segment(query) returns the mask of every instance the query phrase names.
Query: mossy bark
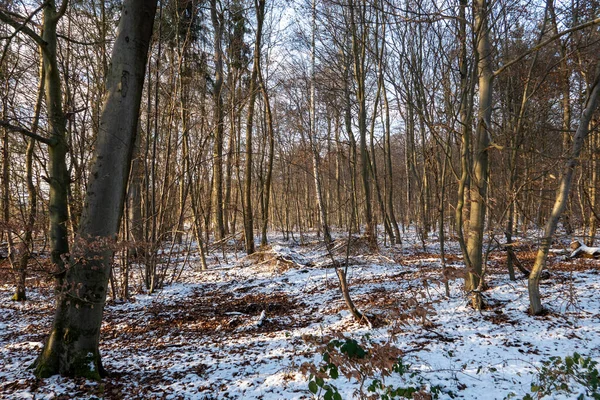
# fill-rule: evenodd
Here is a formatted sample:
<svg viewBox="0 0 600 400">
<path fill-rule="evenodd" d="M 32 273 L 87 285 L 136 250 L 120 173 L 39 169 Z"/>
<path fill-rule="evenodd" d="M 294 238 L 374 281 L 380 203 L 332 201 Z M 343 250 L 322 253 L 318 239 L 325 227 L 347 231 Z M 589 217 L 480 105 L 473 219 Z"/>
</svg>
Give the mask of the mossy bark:
<svg viewBox="0 0 600 400">
<path fill-rule="evenodd" d="M 72 377 L 82 377 L 92 380 L 100 380 L 105 374 L 98 349 L 100 326 L 103 308 L 90 302 L 76 297 L 75 293 L 68 291 L 62 291 L 57 299 L 57 308 L 51 332 L 42 352 L 32 367 L 37 378 L 46 378 L 56 374 Z"/>
</svg>

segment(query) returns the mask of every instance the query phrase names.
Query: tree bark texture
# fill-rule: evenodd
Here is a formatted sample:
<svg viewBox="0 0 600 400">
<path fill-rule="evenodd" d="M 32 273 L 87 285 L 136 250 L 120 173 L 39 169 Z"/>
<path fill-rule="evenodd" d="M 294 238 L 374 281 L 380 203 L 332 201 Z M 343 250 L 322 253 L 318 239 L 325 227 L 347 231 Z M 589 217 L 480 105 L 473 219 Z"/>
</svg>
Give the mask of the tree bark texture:
<svg viewBox="0 0 600 400">
<path fill-rule="evenodd" d="M 57 293 L 57 308 L 51 332 L 42 352 L 35 363 L 35 372 L 38 377 L 46 377 L 56 374 L 98 379 L 104 374 L 98 347 L 101 324 L 113 254 L 113 244 L 117 234 L 123 209 L 126 187 L 136 135 L 150 37 L 152 32 L 157 0 L 125 0 L 112 55 L 112 60 L 107 82 L 107 94 L 101 117 L 100 128 L 77 241 L 70 265 L 66 273 L 63 286 Z"/>
</svg>

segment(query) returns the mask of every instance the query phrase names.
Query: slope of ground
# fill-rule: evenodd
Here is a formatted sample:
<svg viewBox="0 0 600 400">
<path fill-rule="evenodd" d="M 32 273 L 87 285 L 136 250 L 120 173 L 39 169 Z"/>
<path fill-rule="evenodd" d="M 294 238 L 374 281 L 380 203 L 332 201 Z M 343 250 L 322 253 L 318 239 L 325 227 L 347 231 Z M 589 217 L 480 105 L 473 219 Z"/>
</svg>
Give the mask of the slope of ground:
<svg viewBox="0 0 600 400">
<path fill-rule="evenodd" d="M 341 249 L 330 257 L 322 246 L 280 242 L 262 254 L 228 263 L 221 262 L 202 272 L 195 262 L 186 267 L 180 281 L 153 295 L 137 294 L 131 302 L 107 302 L 101 348 L 104 365 L 112 374 L 101 383 L 57 377 L 37 381 L 27 369 L 39 352 L 52 320 L 52 290 L 40 285 L 29 290 L 30 300 L 22 304 L 10 301 L 12 287 L 8 282 L 0 287 L 0 398 L 70 398 L 269 399 L 312 399 L 302 363 L 320 365 L 322 348 L 316 343 L 330 337 L 353 337 L 365 347 L 387 344 L 399 349 L 413 374 L 391 375 L 384 383 L 393 387 L 413 386 L 438 398 L 487 399 L 521 398 L 530 391 L 543 362 L 553 356 L 565 357 L 576 352 L 600 360 L 599 268 L 594 260 L 566 260 L 556 255 L 550 277 L 543 282 L 542 290 L 549 313 L 539 318 L 527 315 L 528 299 L 525 279 L 510 281 L 504 271 L 504 252 L 492 253 L 488 281 L 490 289 L 484 294 L 489 307 L 481 312 L 470 310 L 460 279 L 449 279 L 450 298 L 446 298 L 441 263 L 433 244 L 424 252 L 405 244 L 404 249 L 382 249 L 380 254 L 365 255 L 360 251 L 351 253 L 348 272 L 351 294 L 359 309 L 368 313 L 373 326 L 356 323 L 346 310 L 331 261 L 345 252 Z M 357 398 L 361 382 L 343 377 L 331 381 L 344 398 Z M 459 277 L 462 266 L 455 247 L 448 258 L 450 277 Z M 571 382 L 572 393 L 556 392 L 553 398 L 574 398 L 585 389 Z M 520 251 L 525 265 L 532 256 Z M 367 378 L 363 390 L 374 378 Z"/>
</svg>

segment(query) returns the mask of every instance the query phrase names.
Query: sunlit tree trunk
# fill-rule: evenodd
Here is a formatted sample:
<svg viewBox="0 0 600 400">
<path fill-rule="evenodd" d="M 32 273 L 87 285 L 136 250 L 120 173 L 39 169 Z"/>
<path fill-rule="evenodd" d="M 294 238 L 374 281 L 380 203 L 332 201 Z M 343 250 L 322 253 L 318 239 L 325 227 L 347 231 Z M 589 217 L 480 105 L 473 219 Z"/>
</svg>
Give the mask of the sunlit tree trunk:
<svg viewBox="0 0 600 400">
<path fill-rule="evenodd" d="M 459 17 L 459 27 L 458 38 L 460 42 L 459 68 L 460 76 L 460 107 L 459 111 L 461 139 L 460 156 L 460 177 L 458 182 L 457 199 L 457 204 L 455 210 L 455 221 L 457 237 L 464 259 L 465 264 L 467 271 L 471 270 L 471 264 L 464 234 L 464 216 L 463 218 L 466 197 L 470 187 L 471 132 L 473 103 L 472 99 L 473 93 L 468 73 L 467 60 L 466 14 L 467 0 L 460 0 Z"/>
<path fill-rule="evenodd" d="M 589 125 L 593 115 L 598 105 L 600 94 L 600 68 L 598 68 L 593 83 L 588 89 L 588 95 L 579 121 L 579 125 L 574 137 L 570 154 L 564 169 L 551 214 L 546 223 L 542 240 L 528 282 L 530 305 L 530 310 L 533 315 L 540 315 L 543 311 L 539 289 L 539 282 L 541 274 L 546 265 L 547 257 L 559 219 L 566 205 L 572 184 L 573 177 L 584 142 L 589 133 Z"/>
<path fill-rule="evenodd" d="M 465 290 L 472 294 L 472 303 L 474 308 L 480 309 L 482 305 L 481 289 L 483 266 L 482 249 L 485 224 L 487 191 L 488 185 L 488 161 L 489 145 L 491 141 L 491 123 L 493 79 L 491 45 L 489 35 L 488 17 L 490 12 L 487 0 L 477 0 L 475 15 L 478 59 L 479 87 L 479 108 L 475 140 L 473 167 L 473 179 L 471 185 L 471 203 L 469 227 L 469 234 L 467 242 L 467 249 L 471 265 L 466 277 Z"/>
</svg>

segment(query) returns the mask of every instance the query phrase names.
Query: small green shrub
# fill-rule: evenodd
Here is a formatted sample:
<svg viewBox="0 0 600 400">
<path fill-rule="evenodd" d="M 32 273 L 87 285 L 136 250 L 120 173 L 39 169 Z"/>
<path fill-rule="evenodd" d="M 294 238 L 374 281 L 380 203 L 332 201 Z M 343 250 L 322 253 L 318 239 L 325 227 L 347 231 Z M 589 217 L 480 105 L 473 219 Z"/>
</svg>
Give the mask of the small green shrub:
<svg viewBox="0 0 600 400">
<path fill-rule="evenodd" d="M 553 396 L 557 394 L 573 394 L 573 383 L 577 383 L 585 388 L 587 394 L 582 394 L 576 398 L 582 400 L 589 396 L 594 399 L 600 400 L 600 391 L 599 393 L 600 382 L 599 373 L 597 367 L 598 363 L 589 357 L 584 357 L 575 352 L 572 356 L 568 356 L 563 358 L 556 356 L 543 361 L 535 380 L 531 386 L 531 393 L 523 397 L 523 400 L 529 400 L 538 399 L 548 396 Z"/>
</svg>

